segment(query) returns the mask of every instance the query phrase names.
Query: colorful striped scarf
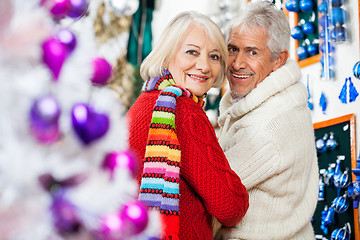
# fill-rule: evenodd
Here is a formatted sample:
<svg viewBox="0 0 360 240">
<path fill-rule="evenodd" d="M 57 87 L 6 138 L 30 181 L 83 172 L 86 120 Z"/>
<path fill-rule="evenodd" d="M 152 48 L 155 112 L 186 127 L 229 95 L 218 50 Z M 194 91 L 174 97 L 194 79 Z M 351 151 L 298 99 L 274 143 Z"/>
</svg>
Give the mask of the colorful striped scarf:
<svg viewBox="0 0 360 240">
<path fill-rule="evenodd" d="M 143 86 L 142 91 L 161 91 L 155 105 L 152 116 L 146 148 L 143 172 L 140 188 L 139 199 L 147 205 L 149 209 L 157 210 L 161 213 L 163 230 L 161 238 L 174 240 L 179 239 L 179 197 L 180 195 L 179 188 L 181 160 L 181 147 L 176 133 L 175 118 L 175 111 L 177 99 L 181 96 L 190 97 L 201 106 L 205 104 L 202 98 L 198 98 L 189 91 L 180 87 L 176 86 L 171 74 L 166 70 L 164 70 L 162 76 L 148 79 Z"/>
</svg>

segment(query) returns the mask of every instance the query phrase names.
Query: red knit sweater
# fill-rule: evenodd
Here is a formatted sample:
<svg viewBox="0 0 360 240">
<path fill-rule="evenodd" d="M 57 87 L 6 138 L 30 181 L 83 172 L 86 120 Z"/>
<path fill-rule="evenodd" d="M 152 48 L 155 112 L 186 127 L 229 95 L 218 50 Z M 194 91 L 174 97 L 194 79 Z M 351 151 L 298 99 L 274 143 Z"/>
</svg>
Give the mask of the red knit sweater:
<svg viewBox="0 0 360 240">
<path fill-rule="evenodd" d="M 176 131 L 181 147 L 180 194 L 180 239 L 183 240 L 202 240 L 213 239 L 211 224 L 211 216 L 215 216 L 224 226 L 233 226 L 240 221 L 247 211 L 248 205 L 248 194 L 237 175 L 232 171 L 222 150 L 218 143 L 214 130 L 207 117 L 203 109 L 191 99 L 186 97 L 180 97 L 177 102 L 176 107 Z M 127 114 L 129 120 L 129 140 L 130 148 L 137 155 L 138 159 L 143 159 L 145 154 L 145 149 L 153 108 L 160 92 L 158 90 L 141 94 L 131 108 Z M 140 171 L 137 178 L 140 183 L 143 164 L 141 163 Z"/>
</svg>

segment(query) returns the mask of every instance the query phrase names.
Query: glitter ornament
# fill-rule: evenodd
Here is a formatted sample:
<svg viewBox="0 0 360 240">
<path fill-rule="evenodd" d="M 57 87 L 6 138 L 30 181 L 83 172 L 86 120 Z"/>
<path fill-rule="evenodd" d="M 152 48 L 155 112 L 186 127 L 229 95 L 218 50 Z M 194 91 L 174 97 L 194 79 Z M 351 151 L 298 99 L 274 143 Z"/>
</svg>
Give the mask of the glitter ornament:
<svg viewBox="0 0 360 240">
<path fill-rule="evenodd" d="M 351 77 L 349 77 L 349 102 L 351 102 L 355 101 L 359 94 L 354 85 L 352 81 L 351 82 Z"/>
<path fill-rule="evenodd" d="M 109 128 L 109 117 L 105 114 L 99 113 L 94 110 L 91 106 L 84 104 L 80 103 L 75 105 L 72 110 L 72 122 L 73 128 L 75 132 L 84 145 L 88 145 L 104 136 L 107 132 Z"/>
</svg>

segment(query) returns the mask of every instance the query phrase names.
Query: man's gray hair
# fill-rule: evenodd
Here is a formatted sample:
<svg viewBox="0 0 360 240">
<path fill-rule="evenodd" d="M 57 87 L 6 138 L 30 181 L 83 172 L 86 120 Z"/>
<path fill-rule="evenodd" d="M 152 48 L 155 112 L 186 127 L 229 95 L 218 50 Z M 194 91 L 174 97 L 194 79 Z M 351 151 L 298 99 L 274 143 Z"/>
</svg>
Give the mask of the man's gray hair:
<svg viewBox="0 0 360 240">
<path fill-rule="evenodd" d="M 253 27 L 258 27 L 258 26 L 264 29 L 267 33 L 269 38 L 267 44 L 267 45 L 271 52 L 271 60 L 275 60 L 284 49 L 289 51 L 290 43 L 290 37 L 291 31 L 288 20 L 284 12 L 276 7 L 274 4 L 267 1 L 256 1 L 252 2 L 249 2 L 233 20 L 229 24 L 227 34 L 227 42 L 232 31 L 241 25 L 239 32 L 247 31 L 251 33 Z"/>
</svg>

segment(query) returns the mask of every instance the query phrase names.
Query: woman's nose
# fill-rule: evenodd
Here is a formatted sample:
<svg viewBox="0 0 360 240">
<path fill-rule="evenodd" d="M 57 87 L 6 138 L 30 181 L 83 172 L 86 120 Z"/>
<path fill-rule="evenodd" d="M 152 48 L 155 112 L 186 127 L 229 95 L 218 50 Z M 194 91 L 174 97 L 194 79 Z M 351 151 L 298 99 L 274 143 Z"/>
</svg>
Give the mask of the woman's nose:
<svg viewBox="0 0 360 240">
<path fill-rule="evenodd" d="M 196 65 L 196 67 L 202 71 L 204 73 L 209 72 L 211 67 L 210 66 L 208 57 L 204 56 L 202 56 L 198 58 Z"/>
</svg>

